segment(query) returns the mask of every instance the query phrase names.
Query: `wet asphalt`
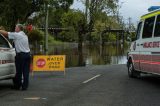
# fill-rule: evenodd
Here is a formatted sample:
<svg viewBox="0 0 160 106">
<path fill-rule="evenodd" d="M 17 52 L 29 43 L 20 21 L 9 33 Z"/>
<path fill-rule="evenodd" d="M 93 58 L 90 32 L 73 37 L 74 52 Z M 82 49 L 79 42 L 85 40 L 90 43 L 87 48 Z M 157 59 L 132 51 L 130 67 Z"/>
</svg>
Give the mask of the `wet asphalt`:
<svg viewBox="0 0 160 106">
<path fill-rule="evenodd" d="M 35 72 L 32 74 L 30 74 L 30 85 L 28 91 L 22 91 L 18 90 L 18 91 L 11 89 L 12 84 L 11 80 L 0 81 L 0 106 L 160 106 L 160 76 L 150 75 L 144 75 L 140 78 L 136 79 L 128 77 L 127 73 L 127 69 L 126 65 L 101 65 L 97 66 L 75 67 L 66 69 L 66 75 L 62 72 Z"/>
</svg>

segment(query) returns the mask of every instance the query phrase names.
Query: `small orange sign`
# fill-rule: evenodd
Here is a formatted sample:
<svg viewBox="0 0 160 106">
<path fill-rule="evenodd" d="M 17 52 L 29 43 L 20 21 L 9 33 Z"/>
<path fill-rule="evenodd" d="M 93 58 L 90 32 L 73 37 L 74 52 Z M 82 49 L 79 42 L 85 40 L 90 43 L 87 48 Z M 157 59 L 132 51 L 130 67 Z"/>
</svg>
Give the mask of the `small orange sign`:
<svg viewBox="0 0 160 106">
<path fill-rule="evenodd" d="M 35 55 L 33 58 L 33 71 L 65 71 L 65 55 Z"/>
</svg>

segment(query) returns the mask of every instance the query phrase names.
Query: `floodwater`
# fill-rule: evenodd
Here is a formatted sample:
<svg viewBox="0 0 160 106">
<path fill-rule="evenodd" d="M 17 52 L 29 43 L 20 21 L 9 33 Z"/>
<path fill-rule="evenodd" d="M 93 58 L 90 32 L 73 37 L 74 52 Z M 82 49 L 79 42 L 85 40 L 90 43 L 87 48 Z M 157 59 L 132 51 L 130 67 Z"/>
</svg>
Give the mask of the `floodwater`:
<svg viewBox="0 0 160 106">
<path fill-rule="evenodd" d="M 126 64 L 127 60 L 127 51 L 128 49 L 122 45 L 115 45 L 107 44 L 103 46 L 97 45 L 91 45 L 83 44 L 83 46 L 81 50 L 78 50 L 78 44 L 76 43 L 65 43 L 67 44 L 55 45 L 49 45 L 49 55 L 66 55 L 66 67 L 76 67 L 81 66 L 98 65 L 102 65 L 119 64 Z"/>
</svg>

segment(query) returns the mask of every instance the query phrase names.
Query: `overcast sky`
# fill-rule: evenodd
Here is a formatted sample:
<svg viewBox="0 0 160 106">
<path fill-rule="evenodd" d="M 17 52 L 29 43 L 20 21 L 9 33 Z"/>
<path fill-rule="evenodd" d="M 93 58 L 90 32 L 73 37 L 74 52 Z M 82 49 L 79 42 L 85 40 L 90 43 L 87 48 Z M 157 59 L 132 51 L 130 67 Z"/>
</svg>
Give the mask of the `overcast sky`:
<svg viewBox="0 0 160 106">
<path fill-rule="evenodd" d="M 141 15 L 145 14 L 149 11 L 147 9 L 151 6 L 157 6 L 159 5 L 160 7 L 160 0 L 119 0 L 120 2 L 118 3 L 122 5 L 122 6 L 120 10 L 120 14 L 124 17 L 126 23 L 128 21 L 126 20 L 130 17 L 131 17 L 131 21 L 135 24 L 137 24 L 138 21 Z M 83 10 L 81 11 L 84 11 L 84 6 L 81 2 L 77 2 L 77 0 L 75 0 L 74 5 L 73 3 L 73 7 L 72 5 L 71 8 Z"/>
<path fill-rule="evenodd" d="M 134 22 L 136 24 L 139 20 L 140 16 L 144 15 L 144 14 L 148 13 L 148 8 L 152 6 L 156 6 L 160 5 L 160 0 L 120 0 L 120 3 L 122 3 L 122 8 L 120 10 L 121 15 L 127 20 L 130 16 L 132 18 L 132 22 Z"/>
</svg>

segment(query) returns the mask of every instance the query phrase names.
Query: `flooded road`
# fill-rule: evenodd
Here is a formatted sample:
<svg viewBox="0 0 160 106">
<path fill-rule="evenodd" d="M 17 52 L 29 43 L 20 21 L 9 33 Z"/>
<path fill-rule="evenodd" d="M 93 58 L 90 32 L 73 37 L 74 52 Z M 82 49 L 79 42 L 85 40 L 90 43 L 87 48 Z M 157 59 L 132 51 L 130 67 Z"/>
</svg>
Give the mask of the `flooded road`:
<svg viewBox="0 0 160 106">
<path fill-rule="evenodd" d="M 127 47 L 123 47 L 123 45 L 119 45 L 117 46 L 113 44 L 108 44 L 103 46 L 95 45 L 88 45 L 84 44 L 82 50 L 78 50 L 78 44 L 76 43 L 65 43 L 67 44 L 55 45 L 49 45 L 49 55 L 66 55 L 66 67 L 74 67 L 81 66 L 96 65 L 100 65 L 117 64 L 126 64 L 127 59 L 126 58 L 127 53 L 128 49 Z"/>
</svg>

